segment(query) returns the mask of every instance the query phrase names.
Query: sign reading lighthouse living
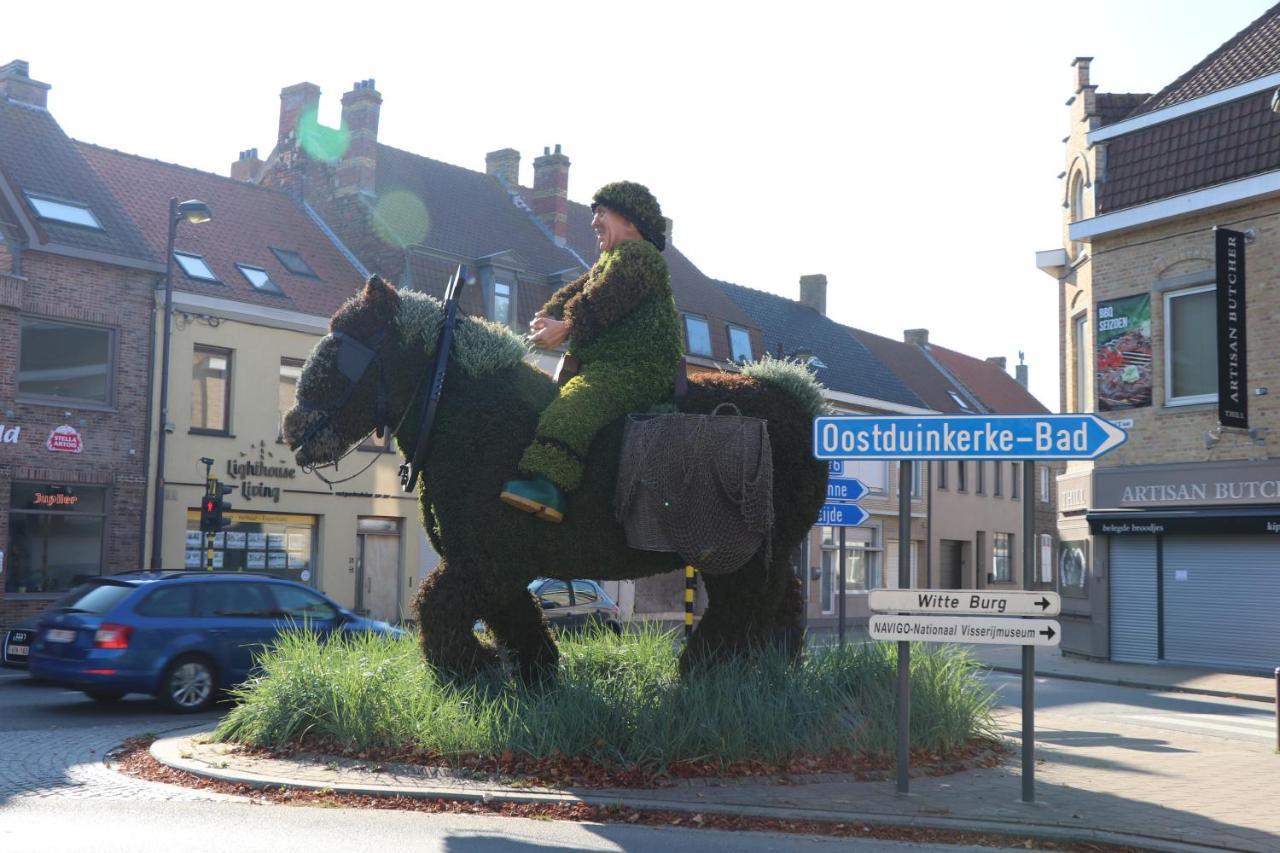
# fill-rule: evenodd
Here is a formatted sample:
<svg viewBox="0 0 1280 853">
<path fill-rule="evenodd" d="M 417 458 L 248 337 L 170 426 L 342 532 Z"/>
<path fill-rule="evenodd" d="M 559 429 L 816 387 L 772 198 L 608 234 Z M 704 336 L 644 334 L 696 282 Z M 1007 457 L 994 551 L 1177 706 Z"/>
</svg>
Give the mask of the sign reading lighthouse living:
<svg viewBox="0 0 1280 853">
<path fill-rule="evenodd" d="M 1245 233 L 1222 228 L 1215 228 L 1217 321 L 1218 389 L 1219 423 L 1226 427 L 1248 429 L 1246 356 Z"/>
<path fill-rule="evenodd" d="M 850 458 L 923 459 L 1093 459 L 1126 442 L 1128 433 L 1094 414 L 1069 414 L 1065 415 L 1012 415 L 853 417 L 832 416 L 814 418 L 814 457 L 823 460 Z"/>
<path fill-rule="evenodd" d="M 258 461 L 227 460 L 227 473 L 230 479 L 240 479 L 240 495 L 247 501 L 257 498 L 268 498 L 277 503 L 280 501 L 281 487 L 269 485 L 264 482 L 251 483 L 249 477 L 288 479 L 293 480 L 298 472 L 295 467 L 274 464 L 268 460 L 274 460 L 274 454 L 267 451 L 265 441 L 251 446 L 258 451 Z M 242 457 L 249 455 L 241 452 Z"/>
</svg>

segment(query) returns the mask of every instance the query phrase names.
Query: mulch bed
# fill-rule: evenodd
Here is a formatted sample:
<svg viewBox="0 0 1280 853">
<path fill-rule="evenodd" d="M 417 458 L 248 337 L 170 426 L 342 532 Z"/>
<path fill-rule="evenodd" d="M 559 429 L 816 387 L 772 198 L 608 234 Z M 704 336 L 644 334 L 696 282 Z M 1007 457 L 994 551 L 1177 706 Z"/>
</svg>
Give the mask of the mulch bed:
<svg viewBox="0 0 1280 853">
<path fill-rule="evenodd" d="M 599 806 L 584 804 L 531 804 L 496 801 L 485 802 L 364 795 L 276 788 L 265 789 L 202 778 L 158 763 L 148 752 L 153 736 L 129 739 L 109 757 L 117 770 L 138 778 L 248 798 L 253 804 L 402 810 L 429 813 L 463 813 L 588 822 L 765 832 L 852 838 L 870 838 L 926 844 L 950 844 L 1005 848 L 1015 846 L 1031 850 L 1069 851 L 1073 853 L 1139 853 L 1139 848 L 1093 843 L 1051 841 L 1017 833 L 997 834 L 869 824 L 857 821 L 839 822 L 782 819 L 655 810 L 638 810 L 623 805 Z M 801 772 L 823 772 L 806 766 Z"/>
</svg>

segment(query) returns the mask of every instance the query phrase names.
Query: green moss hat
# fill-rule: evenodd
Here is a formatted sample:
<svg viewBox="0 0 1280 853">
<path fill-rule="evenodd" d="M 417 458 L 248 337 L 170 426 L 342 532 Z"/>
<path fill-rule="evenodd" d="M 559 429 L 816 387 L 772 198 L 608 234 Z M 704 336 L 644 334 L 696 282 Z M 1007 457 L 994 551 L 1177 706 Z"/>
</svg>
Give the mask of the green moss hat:
<svg viewBox="0 0 1280 853">
<path fill-rule="evenodd" d="M 627 181 L 620 181 L 605 185 L 594 194 L 591 207 L 593 211 L 600 205 L 620 214 L 629 220 L 637 229 L 643 238 L 652 244 L 660 251 L 665 250 L 665 223 L 659 204 L 648 188 L 638 183 Z"/>
</svg>

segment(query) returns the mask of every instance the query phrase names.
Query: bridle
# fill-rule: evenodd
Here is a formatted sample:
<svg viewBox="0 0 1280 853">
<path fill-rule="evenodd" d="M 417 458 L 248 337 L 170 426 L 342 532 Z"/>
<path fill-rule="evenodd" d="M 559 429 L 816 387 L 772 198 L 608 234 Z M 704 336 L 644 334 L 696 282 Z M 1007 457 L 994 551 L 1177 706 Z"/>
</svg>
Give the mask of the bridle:
<svg viewBox="0 0 1280 853">
<path fill-rule="evenodd" d="M 404 412 L 395 424 L 391 425 L 390 398 L 385 347 L 391 336 L 384 328 L 366 342 L 342 332 L 332 332 L 329 336 L 338 342 L 337 371 L 348 380 L 347 388 L 337 400 L 320 404 L 299 400 L 296 405 L 303 411 L 320 413 L 322 417 L 314 421 L 291 449 L 296 451 L 315 439 L 323 430 L 331 426 L 334 416 L 348 404 L 371 365 L 376 365 L 378 373 L 373 432 L 381 438 L 386 428 L 396 437 L 427 380 L 430 379 L 429 391 L 422 399 L 422 415 L 416 441 L 411 448 L 402 447 L 407 461 L 399 467 L 402 490 L 413 493 L 424 466 L 427 446 L 442 390 L 458 315 L 460 294 L 467 277 L 467 267 L 459 264 L 446 290 L 442 327 L 437 341 L 432 372 L 424 375 L 406 405 Z M 376 455 L 361 471 L 342 480 L 328 481 L 317 469 L 333 466 L 336 470 L 338 460 L 324 465 L 311 466 L 310 470 L 330 485 L 355 479 L 377 461 Z M 368 438 L 367 434 L 338 459 L 344 458 Z"/>
</svg>

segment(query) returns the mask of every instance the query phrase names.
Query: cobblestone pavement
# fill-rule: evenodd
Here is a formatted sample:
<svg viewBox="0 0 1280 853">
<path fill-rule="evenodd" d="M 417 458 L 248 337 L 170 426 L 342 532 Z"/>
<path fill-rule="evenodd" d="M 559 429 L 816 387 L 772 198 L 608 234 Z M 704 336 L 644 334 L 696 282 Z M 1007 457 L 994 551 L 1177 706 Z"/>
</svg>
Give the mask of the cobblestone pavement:
<svg viewBox="0 0 1280 853">
<path fill-rule="evenodd" d="M 130 737 L 143 733 L 170 734 L 191 726 L 209 726 L 221 713 L 208 713 L 187 718 L 164 714 L 154 702 L 137 696 L 114 705 L 99 705 L 78 692 L 33 682 L 23 674 L 0 669 L 0 735 L 5 745 L 0 751 L 0 805 L 19 797 L 178 800 L 228 799 L 222 795 L 135 779 L 114 772 L 103 763 L 108 751 Z"/>
</svg>

